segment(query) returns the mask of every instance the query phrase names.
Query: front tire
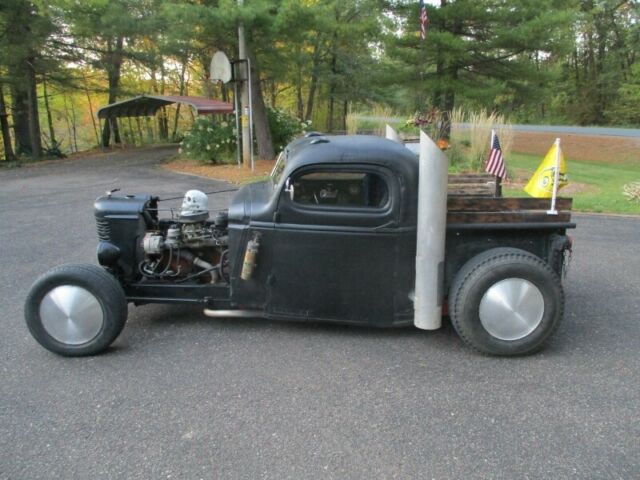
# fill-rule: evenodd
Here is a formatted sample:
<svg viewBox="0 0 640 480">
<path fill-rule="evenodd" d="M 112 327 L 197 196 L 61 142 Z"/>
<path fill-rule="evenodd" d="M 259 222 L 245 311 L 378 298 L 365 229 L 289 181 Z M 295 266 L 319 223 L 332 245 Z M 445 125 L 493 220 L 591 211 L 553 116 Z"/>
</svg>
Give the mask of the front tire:
<svg viewBox="0 0 640 480">
<path fill-rule="evenodd" d="M 125 295 L 119 282 L 100 266 L 75 264 L 54 268 L 40 277 L 33 285 L 27 297 L 25 305 L 25 317 L 30 333 L 43 347 L 55 353 L 65 356 L 80 356 L 97 354 L 107 348 L 120 334 L 126 321 L 128 311 Z"/>
<path fill-rule="evenodd" d="M 564 294 L 559 277 L 546 262 L 526 251 L 512 248 L 498 248 L 486 251 L 469 260 L 457 274 L 450 290 L 449 299 L 450 314 L 453 326 L 464 342 L 483 353 L 495 355 L 523 355 L 532 353 L 540 349 L 556 329 L 562 319 L 564 306 Z"/>
</svg>

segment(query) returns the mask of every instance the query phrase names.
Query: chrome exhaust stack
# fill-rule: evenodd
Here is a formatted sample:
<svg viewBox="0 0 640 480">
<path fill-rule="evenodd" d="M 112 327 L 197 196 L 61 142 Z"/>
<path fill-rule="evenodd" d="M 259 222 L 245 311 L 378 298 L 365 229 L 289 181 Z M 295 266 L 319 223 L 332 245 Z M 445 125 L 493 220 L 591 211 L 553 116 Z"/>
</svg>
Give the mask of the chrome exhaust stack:
<svg viewBox="0 0 640 480">
<path fill-rule="evenodd" d="M 448 158 L 426 133 L 420 131 L 418 211 L 417 216 L 416 271 L 414 302 L 414 325 L 418 328 L 426 330 L 434 330 L 441 327 L 442 319 L 442 304 L 444 293 L 444 267 L 447 203 L 448 173 Z"/>
<path fill-rule="evenodd" d="M 385 129 L 385 138 L 394 141 L 398 143 L 403 144 L 403 143 L 401 139 L 395 129 L 388 124 L 386 124 Z"/>
</svg>

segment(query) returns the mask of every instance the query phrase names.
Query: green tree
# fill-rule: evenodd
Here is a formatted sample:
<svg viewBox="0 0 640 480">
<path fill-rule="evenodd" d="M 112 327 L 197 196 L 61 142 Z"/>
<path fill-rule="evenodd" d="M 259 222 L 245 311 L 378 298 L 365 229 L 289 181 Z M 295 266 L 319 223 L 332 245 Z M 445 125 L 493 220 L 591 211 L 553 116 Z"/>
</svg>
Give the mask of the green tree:
<svg viewBox="0 0 640 480">
<path fill-rule="evenodd" d="M 96 69 L 102 70 L 106 74 L 108 99 L 109 104 L 116 102 L 120 96 L 122 68 L 126 61 L 142 56 L 136 42 L 155 27 L 160 28 L 153 20 L 158 3 L 152 0 L 88 0 L 81 2 L 70 0 L 56 0 L 55 4 L 62 12 L 62 20 L 72 39 L 60 46 L 70 50 L 85 63 Z M 116 123 L 105 122 L 102 132 L 102 146 L 109 146 L 112 132 L 116 143 L 121 143 L 120 134 Z"/>
<path fill-rule="evenodd" d="M 284 104 L 294 110 L 300 119 L 310 120 L 314 117 L 324 119 L 324 126 L 329 130 L 334 129 L 336 117 L 342 118 L 341 125 L 343 129 L 348 102 L 366 102 L 374 99 L 378 60 L 376 56 L 380 49 L 380 38 L 385 19 L 381 14 L 384 2 L 375 0 L 323 0 L 315 2 L 305 2 L 283 0 L 273 12 L 273 17 L 267 28 L 260 29 L 255 35 L 260 35 L 256 54 L 260 57 L 264 81 L 270 93 L 270 103 L 275 106 L 277 97 L 282 94 Z"/>
<path fill-rule="evenodd" d="M 638 119 L 640 108 L 635 103 L 636 113 L 627 102 L 633 98 L 633 84 L 637 79 L 637 70 L 633 71 L 640 52 L 640 17 L 638 1 L 622 0 L 581 0 L 578 5 L 579 11 L 574 27 L 574 42 L 572 54 L 567 60 L 564 80 L 566 101 L 563 106 L 568 118 L 581 124 L 601 124 L 615 122 L 621 113 L 624 117 L 624 121 Z"/>
<path fill-rule="evenodd" d="M 424 109 L 427 103 L 448 112 L 454 107 L 457 97 L 483 105 L 493 105 L 499 93 L 511 92 L 517 103 L 526 102 L 532 88 L 540 84 L 546 73 L 536 67 L 535 56 L 550 57 L 561 49 L 571 18 L 570 12 L 556 6 L 553 0 L 530 1 L 526 0 L 441 0 L 439 7 L 428 7 L 430 22 L 426 40 L 420 40 L 417 2 L 396 2 L 391 10 L 399 20 L 396 26 L 402 33 L 398 36 L 392 35 L 387 43 L 388 67 L 394 69 L 397 86 L 412 91 L 413 109 Z"/>
<path fill-rule="evenodd" d="M 47 69 L 47 58 L 45 54 L 45 47 L 54 27 L 49 18 L 43 14 L 35 3 L 24 0 L 4 0 L 0 5 L 0 72 L 4 72 L 3 83 L 8 84 L 11 95 L 11 109 L 15 141 L 15 150 L 18 155 L 24 154 L 36 157 L 42 155 L 42 148 L 38 108 L 37 75 Z"/>
<path fill-rule="evenodd" d="M 10 128 L 9 125 L 4 93 L 4 86 L 0 81 L 0 129 L 3 139 L 3 152 L 6 161 L 15 161 L 15 156 L 11 142 Z"/>
</svg>

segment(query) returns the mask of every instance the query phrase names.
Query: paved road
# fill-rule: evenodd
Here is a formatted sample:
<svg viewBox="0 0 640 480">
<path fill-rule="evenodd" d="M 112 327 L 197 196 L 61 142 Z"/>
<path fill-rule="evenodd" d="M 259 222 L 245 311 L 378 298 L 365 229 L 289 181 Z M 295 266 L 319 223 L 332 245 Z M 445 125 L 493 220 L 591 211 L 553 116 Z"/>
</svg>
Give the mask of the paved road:
<svg viewBox="0 0 640 480">
<path fill-rule="evenodd" d="M 511 126 L 515 131 L 530 132 L 566 134 L 570 134 L 592 136 L 611 136 L 633 138 L 640 138 L 640 129 L 607 127 L 590 127 L 568 126 L 540 125 L 529 125 L 515 124 Z M 407 118 L 390 118 L 371 116 L 359 116 L 358 119 L 368 121 L 380 121 L 384 120 L 394 124 L 404 123 Z M 463 129 L 470 127 L 468 123 L 455 124 Z"/>
<path fill-rule="evenodd" d="M 0 348 L 0 479 L 205 478 L 255 479 L 492 478 L 640 478 L 640 267 L 638 219 L 579 216 L 575 240 L 575 258 L 566 282 L 566 320 L 545 352 L 528 358 L 503 359 L 478 356 L 463 346 L 450 327 L 429 334 L 414 329 L 380 330 L 339 326 L 276 323 L 257 320 L 214 320 L 203 317 L 197 308 L 157 306 L 131 307 L 128 325 L 109 353 L 92 358 L 64 359 L 44 350 L 30 337 L 22 319 L 22 304 L 30 283 L 44 270 L 63 262 L 94 261 L 95 235 L 91 208 L 93 199 L 106 189 L 118 186 L 129 192 L 180 193 L 192 187 L 212 190 L 222 184 L 151 168 L 156 159 L 169 155 L 171 150 L 159 149 L 131 154 L 113 154 L 79 162 L 0 172 L 0 297 L 2 301 Z M 223 205 L 231 193 L 214 200 Z"/>
</svg>

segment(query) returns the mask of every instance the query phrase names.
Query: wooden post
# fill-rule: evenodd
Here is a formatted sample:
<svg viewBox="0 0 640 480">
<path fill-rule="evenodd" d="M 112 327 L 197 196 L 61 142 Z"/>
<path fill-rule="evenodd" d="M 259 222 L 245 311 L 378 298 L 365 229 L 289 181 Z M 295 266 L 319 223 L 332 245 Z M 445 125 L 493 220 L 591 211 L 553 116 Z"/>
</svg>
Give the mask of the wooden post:
<svg viewBox="0 0 640 480">
<path fill-rule="evenodd" d="M 138 116 L 137 115 L 136 120 L 137 128 L 140 139 L 140 144 L 141 146 L 144 145 L 144 139 L 141 127 L 140 117 Z"/>
<path fill-rule="evenodd" d="M 135 135 L 132 124 L 131 118 L 129 115 L 128 119 L 129 133 L 133 143 L 133 146 L 136 146 L 136 142 Z"/>
<path fill-rule="evenodd" d="M 555 166 L 554 177 L 554 182 L 553 187 L 551 204 L 550 208 L 547 212 L 547 214 L 552 215 L 558 215 L 558 211 L 556 209 L 556 202 L 558 189 L 558 185 L 560 172 L 560 157 L 561 153 L 560 148 L 560 138 L 556 138 L 555 142 L 556 150 Z"/>
<path fill-rule="evenodd" d="M 113 124 L 113 119 L 110 115 L 108 118 L 108 120 L 110 129 L 109 134 L 109 144 L 111 145 L 115 144 L 115 132 Z M 111 139 L 113 136 L 113 143 L 112 143 Z"/>
<path fill-rule="evenodd" d="M 120 132 L 122 127 L 122 122 L 118 122 L 118 117 L 116 117 L 116 125 L 118 129 L 118 132 Z M 122 138 L 123 136 L 124 135 L 120 135 L 120 145 L 121 149 L 125 149 L 125 144 Z"/>
</svg>

